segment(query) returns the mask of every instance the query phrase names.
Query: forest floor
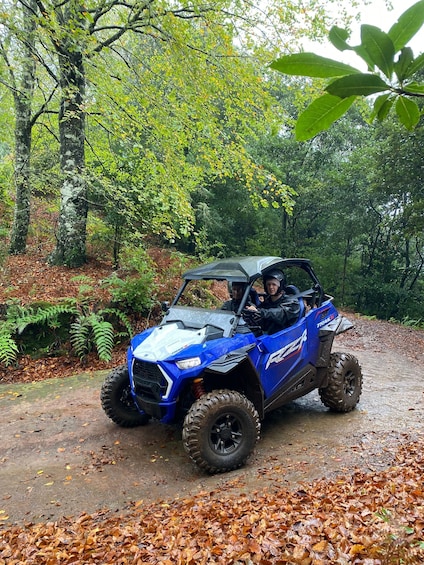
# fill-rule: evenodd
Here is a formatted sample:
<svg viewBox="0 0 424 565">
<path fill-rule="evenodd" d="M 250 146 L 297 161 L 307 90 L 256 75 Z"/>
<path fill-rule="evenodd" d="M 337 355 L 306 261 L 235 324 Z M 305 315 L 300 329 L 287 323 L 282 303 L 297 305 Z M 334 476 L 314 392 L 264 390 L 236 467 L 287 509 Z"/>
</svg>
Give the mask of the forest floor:
<svg viewBox="0 0 424 565">
<path fill-rule="evenodd" d="M 357 410 L 345 415 L 334 415 L 322 407 L 316 392 L 271 414 L 263 423 L 261 440 L 246 467 L 228 474 L 208 476 L 193 468 L 182 448 L 179 428 L 153 423 L 145 427 L 128 430 L 115 427 L 102 412 L 99 401 L 99 389 L 107 369 L 125 361 L 125 349 L 116 352 L 111 363 L 101 363 L 90 357 L 84 365 L 74 358 L 21 359 L 16 368 L 0 369 L 0 423 L 2 451 L 0 464 L 0 565 L 35 564 L 147 563 L 298 564 L 303 565 L 424 563 L 424 503 L 422 478 L 424 471 L 424 331 L 348 314 L 356 328 L 336 338 L 335 349 L 351 352 L 358 357 L 364 372 L 364 390 Z M 56 296 L 75 296 L 78 284 L 72 277 L 83 274 L 96 283 L 112 272 L 107 262 L 92 261 L 71 276 L 68 269 L 47 267 L 40 253 L 10 258 L 0 276 L 0 303 L 14 297 L 27 303 L 29 296 L 49 300 Z M 167 262 L 166 254 L 156 253 L 156 259 Z"/>
</svg>

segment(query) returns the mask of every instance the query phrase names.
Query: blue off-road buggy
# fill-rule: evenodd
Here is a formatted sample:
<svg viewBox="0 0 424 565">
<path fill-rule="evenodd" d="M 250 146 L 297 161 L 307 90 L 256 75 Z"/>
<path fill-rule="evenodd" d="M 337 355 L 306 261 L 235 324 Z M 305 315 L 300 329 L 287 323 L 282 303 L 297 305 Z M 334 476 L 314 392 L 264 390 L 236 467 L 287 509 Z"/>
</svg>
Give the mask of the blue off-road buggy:
<svg viewBox="0 0 424 565">
<path fill-rule="evenodd" d="M 127 364 L 113 370 L 106 378 L 101 390 L 101 400 L 104 411 L 118 426 L 129 427 L 146 424 L 151 417 L 166 423 L 183 421 L 182 435 L 184 447 L 193 461 L 202 469 L 211 473 L 227 471 L 242 466 L 254 449 L 260 433 L 260 423 L 269 412 L 318 388 L 323 404 L 336 412 L 350 412 L 358 402 L 362 387 L 362 372 L 356 357 L 346 353 L 331 353 L 334 336 L 353 327 L 349 321 L 338 314 L 330 296 L 325 294 L 309 260 L 256 256 L 219 260 L 188 271 L 183 276 L 183 284 L 172 303 L 165 306 L 165 313 L 160 324 L 135 336 L 128 349 Z M 271 335 L 264 334 L 245 307 L 247 303 L 259 301 L 266 273 L 276 269 L 282 271 L 286 279 L 286 292 L 294 295 L 300 302 L 300 315 L 291 326 Z M 244 295 L 236 312 L 221 309 L 215 297 L 220 284 L 229 290 L 234 282 L 246 283 Z"/>
</svg>

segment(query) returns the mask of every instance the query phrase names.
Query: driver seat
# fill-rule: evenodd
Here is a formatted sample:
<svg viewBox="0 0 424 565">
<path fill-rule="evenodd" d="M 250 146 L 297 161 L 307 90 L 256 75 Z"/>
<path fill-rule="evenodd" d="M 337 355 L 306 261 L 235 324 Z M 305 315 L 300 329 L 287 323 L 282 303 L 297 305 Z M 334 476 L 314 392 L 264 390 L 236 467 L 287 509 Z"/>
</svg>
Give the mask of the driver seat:
<svg viewBox="0 0 424 565">
<path fill-rule="evenodd" d="M 297 321 L 301 319 L 305 314 L 305 304 L 303 299 L 300 295 L 300 290 L 294 285 L 289 285 L 285 286 L 285 290 L 286 294 L 296 297 L 297 297 L 299 302 L 300 308 L 299 316 Z"/>
</svg>

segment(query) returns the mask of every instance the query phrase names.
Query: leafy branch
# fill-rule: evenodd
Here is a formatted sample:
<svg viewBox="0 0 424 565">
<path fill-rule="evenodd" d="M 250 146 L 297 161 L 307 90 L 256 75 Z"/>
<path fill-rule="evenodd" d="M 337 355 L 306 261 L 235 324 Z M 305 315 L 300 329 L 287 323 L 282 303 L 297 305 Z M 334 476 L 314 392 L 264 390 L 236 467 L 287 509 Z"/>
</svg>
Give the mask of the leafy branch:
<svg viewBox="0 0 424 565">
<path fill-rule="evenodd" d="M 349 35 L 347 30 L 334 26 L 330 29 L 329 40 L 340 51 L 352 50 L 367 64 L 368 73 L 364 73 L 349 65 L 311 53 L 300 53 L 284 56 L 271 63 L 271 68 L 285 74 L 330 79 L 324 89 L 326 93 L 314 100 L 298 118 L 295 132 L 297 140 L 302 141 L 310 139 L 320 132 L 328 128 L 348 110 L 358 97 L 376 96 L 369 121 L 376 119 L 383 121 L 394 106 L 398 120 L 409 130 L 413 130 L 418 123 L 422 114 L 418 105 L 412 97 L 424 97 L 424 83 L 415 81 L 416 74 L 424 68 L 424 53 L 415 58 L 411 48 L 406 45 L 424 24 L 424 0 L 420 0 L 403 13 L 387 34 L 377 27 L 365 24 L 361 26 L 361 44 L 351 47 L 347 42 Z"/>
</svg>

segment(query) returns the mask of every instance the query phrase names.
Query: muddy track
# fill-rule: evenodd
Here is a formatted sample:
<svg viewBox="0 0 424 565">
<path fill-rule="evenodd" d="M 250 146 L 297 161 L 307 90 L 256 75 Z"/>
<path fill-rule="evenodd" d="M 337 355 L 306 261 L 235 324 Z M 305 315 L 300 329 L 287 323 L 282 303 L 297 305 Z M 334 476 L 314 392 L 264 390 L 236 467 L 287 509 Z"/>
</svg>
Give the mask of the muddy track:
<svg viewBox="0 0 424 565">
<path fill-rule="evenodd" d="M 142 428 L 122 429 L 110 422 L 100 407 L 99 392 L 104 373 L 85 374 L 70 378 L 50 380 L 30 385 L 0 385 L 1 452 L 0 457 L 0 518 L 3 523 L 54 520 L 62 516 L 77 516 L 83 512 L 91 513 L 104 508 L 121 512 L 137 501 L 169 500 L 199 493 L 215 496 L 224 491 L 235 494 L 288 486 L 293 487 L 316 478 L 346 475 L 358 468 L 365 470 L 383 468 L 393 463 L 396 446 L 405 439 L 424 434 L 424 332 L 376 321 L 356 320 L 355 329 L 337 338 L 334 349 L 350 352 L 357 356 L 363 368 L 364 386 L 360 403 L 355 411 L 346 415 L 334 414 L 323 407 L 316 392 L 273 413 L 263 422 L 261 439 L 247 466 L 234 472 L 212 476 L 205 475 L 192 466 L 182 447 L 180 428 L 154 423 Z"/>
</svg>

